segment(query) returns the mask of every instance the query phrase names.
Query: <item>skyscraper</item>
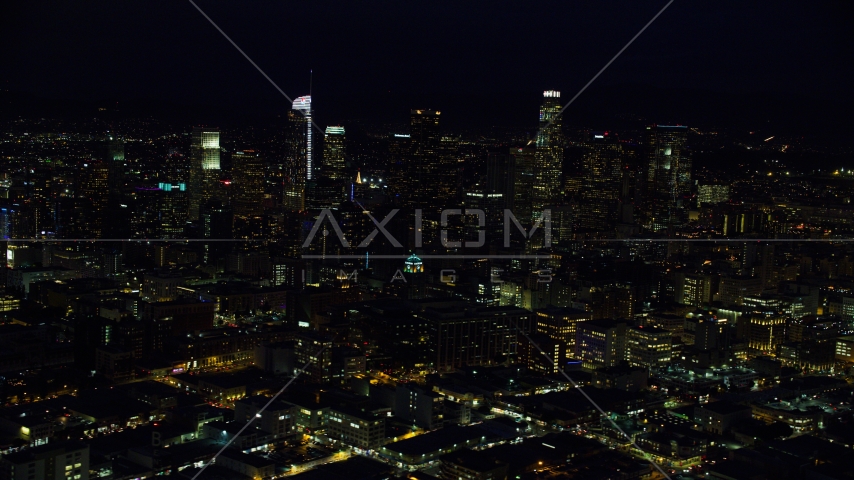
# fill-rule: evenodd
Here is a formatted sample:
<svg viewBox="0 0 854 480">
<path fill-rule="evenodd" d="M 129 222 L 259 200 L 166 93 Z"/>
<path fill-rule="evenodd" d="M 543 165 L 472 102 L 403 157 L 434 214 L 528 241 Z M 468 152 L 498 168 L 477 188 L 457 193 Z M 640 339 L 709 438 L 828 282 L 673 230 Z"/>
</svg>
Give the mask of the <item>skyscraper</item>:
<svg viewBox="0 0 854 480">
<path fill-rule="evenodd" d="M 346 173 L 345 149 L 344 145 L 345 141 L 345 129 L 341 126 L 328 126 L 325 131 L 324 144 L 324 154 L 322 172 L 324 177 L 331 180 L 344 180 L 350 178 Z"/>
<path fill-rule="evenodd" d="M 220 240 L 233 238 L 233 234 L 234 216 L 232 206 L 223 204 L 219 199 L 211 199 L 200 207 L 201 237 L 208 239 Z M 213 264 L 219 258 L 225 254 L 231 246 L 228 242 L 203 243 L 203 259 L 205 264 Z"/>
<path fill-rule="evenodd" d="M 306 206 L 306 190 L 307 182 L 312 179 L 313 159 L 311 112 L 311 96 L 303 96 L 294 100 L 292 108 L 288 113 L 288 131 L 286 135 L 287 148 L 284 177 L 284 192 L 283 199 L 285 208 L 294 211 L 303 211 Z"/>
<path fill-rule="evenodd" d="M 424 110 L 411 110 L 410 123 L 410 158 L 406 170 L 406 174 L 411 186 L 409 190 L 409 206 L 419 206 L 436 205 L 435 198 L 436 186 L 433 180 L 439 163 L 440 145 L 439 122 L 441 112 L 429 109 Z"/>
<path fill-rule="evenodd" d="M 301 113 L 305 120 L 305 134 L 306 138 L 305 147 L 305 164 L 306 180 L 313 180 L 313 159 L 312 122 L 311 95 L 296 98 L 293 103 L 292 109 Z"/>
<path fill-rule="evenodd" d="M 433 165 L 431 182 L 435 185 L 435 199 L 446 204 L 450 203 L 457 206 L 459 199 L 458 195 L 461 187 L 462 175 L 462 171 L 458 160 L 460 139 L 456 137 L 445 136 L 440 138 L 438 161 Z"/>
<path fill-rule="evenodd" d="M 311 208 L 338 208 L 349 196 L 351 178 L 347 173 L 345 154 L 345 128 L 340 126 L 330 126 L 326 128 L 324 139 L 324 152 L 322 164 L 316 173 L 314 181 L 309 182 L 311 202 L 307 206 Z"/>
<path fill-rule="evenodd" d="M 488 193 L 497 193 L 502 195 L 503 201 L 500 208 L 513 208 L 516 177 L 516 165 L 514 152 L 519 149 L 511 149 L 506 152 L 496 152 L 490 153 L 487 159 L 487 170 L 485 182 L 485 191 Z"/>
<path fill-rule="evenodd" d="M 657 231 L 681 225 L 685 220 L 687 204 L 682 199 L 691 192 L 691 160 L 686 147 L 687 139 L 687 126 L 674 126 L 656 125 L 647 128 L 647 153 L 649 157 L 646 198 L 647 208 L 647 224 L 650 229 Z"/>
<path fill-rule="evenodd" d="M 133 213 L 130 217 L 129 231 L 135 236 L 146 238 L 181 238 L 184 234 L 188 209 L 186 185 L 182 183 L 166 182 L 160 182 L 155 186 L 142 186 L 136 187 L 133 196 Z"/>
<path fill-rule="evenodd" d="M 122 238 L 128 235 L 130 228 L 127 207 L 129 203 L 125 197 L 125 145 L 123 140 L 109 136 L 102 148 L 103 161 L 106 165 L 108 173 L 108 196 L 103 218 L 101 220 L 102 227 L 101 232 L 103 238 Z"/>
<path fill-rule="evenodd" d="M 562 107 L 560 103 L 560 91 L 548 90 L 543 92 L 543 103 L 540 110 L 539 119 L 539 129 L 535 140 L 536 152 L 535 157 L 532 214 L 534 218 L 539 218 L 544 208 L 556 200 L 560 192 L 564 153 L 564 143 L 560 113 Z"/>
<path fill-rule="evenodd" d="M 536 159 L 537 157 L 536 148 L 514 148 L 510 150 L 511 160 L 513 164 L 514 179 L 512 202 L 508 207 L 512 209 L 516 218 L 525 223 L 530 223 L 532 218 L 534 191 L 534 186 L 536 182 Z"/>
<path fill-rule="evenodd" d="M 192 134 L 189 183 L 189 221 L 198 220 L 201 206 L 216 195 L 219 182 L 220 168 L 220 133 L 218 129 L 201 127 L 195 127 Z"/>
<path fill-rule="evenodd" d="M 410 134 L 390 134 L 388 140 L 388 157 L 387 176 L 390 192 L 395 203 L 405 203 L 410 195 L 407 169 L 410 158 Z M 355 179 L 355 174 L 351 176 Z"/>
<path fill-rule="evenodd" d="M 81 221 L 78 225 L 80 236 L 88 238 L 102 238 L 102 230 L 106 217 L 106 208 L 108 204 L 109 195 L 104 195 L 104 191 L 109 193 L 109 179 L 110 163 L 94 158 L 90 163 L 84 165 L 84 169 L 81 173 L 80 191 L 81 195 L 77 200 L 75 207 Z"/>
<path fill-rule="evenodd" d="M 582 228 L 593 230 L 600 233 L 612 230 L 616 222 L 618 201 L 621 191 L 622 146 L 615 137 L 607 132 L 593 133 L 584 145 L 584 152 L 582 158 L 582 181 L 579 223 Z"/>
<path fill-rule="evenodd" d="M 236 151 L 232 156 L 232 168 L 234 173 L 233 180 L 235 192 L 234 199 L 234 215 L 240 217 L 250 217 L 260 215 L 262 211 L 262 205 L 264 197 L 264 164 L 258 153 L 253 150 Z"/>
</svg>

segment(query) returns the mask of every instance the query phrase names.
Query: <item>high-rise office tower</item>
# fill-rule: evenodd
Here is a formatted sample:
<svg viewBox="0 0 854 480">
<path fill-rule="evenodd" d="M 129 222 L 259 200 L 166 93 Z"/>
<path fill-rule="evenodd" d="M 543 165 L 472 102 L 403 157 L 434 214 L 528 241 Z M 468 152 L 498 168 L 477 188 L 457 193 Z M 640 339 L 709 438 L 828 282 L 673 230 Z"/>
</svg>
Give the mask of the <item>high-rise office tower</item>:
<svg viewBox="0 0 854 480">
<path fill-rule="evenodd" d="M 220 131 L 215 128 L 195 127 L 192 134 L 192 139 L 190 161 L 189 188 L 189 220 L 193 221 L 199 219 L 201 205 L 205 204 L 209 200 L 217 196 L 217 189 L 219 185 L 220 167 Z"/>
<path fill-rule="evenodd" d="M 37 168 L 27 169 L 23 172 L 24 184 L 23 195 L 17 198 L 22 213 L 28 217 L 29 233 L 24 237 L 49 237 L 54 235 L 56 226 L 56 213 L 57 209 L 55 179 L 56 171 L 51 168 Z"/>
<path fill-rule="evenodd" d="M 291 109 L 288 113 L 288 131 L 286 135 L 287 148 L 285 164 L 284 181 L 284 208 L 294 211 L 304 211 L 306 206 L 306 200 L 307 182 L 312 180 L 313 158 L 311 111 L 311 96 L 303 96 L 295 99 Z"/>
<path fill-rule="evenodd" d="M 324 154 L 322 172 L 322 176 L 331 180 L 349 180 L 346 170 L 345 149 L 345 129 L 341 126 L 327 126 L 324 138 Z"/>
<path fill-rule="evenodd" d="M 539 119 L 539 129 L 535 141 L 536 148 L 532 205 L 533 209 L 532 214 L 534 218 L 539 218 L 544 207 L 555 202 L 561 192 L 561 185 L 564 154 L 564 141 L 562 131 L 560 95 L 560 91 L 548 90 L 543 92 L 543 103 L 540 110 Z"/>
<path fill-rule="evenodd" d="M 311 201 L 306 207 L 313 208 L 337 208 L 345 201 L 349 199 L 350 183 L 351 179 L 347 172 L 345 156 L 345 128 L 340 126 L 330 126 L 326 128 L 324 139 L 324 152 L 322 164 L 316 173 L 315 180 L 309 183 L 309 196 Z"/>
<path fill-rule="evenodd" d="M 408 202 L 410 206 L 417 207 L 438 206 L 435 201 L 436 184 L 433 180 L 439 164 L 440 146 L 439 121 L 441 112 L 427 109 L 425 110 L 411 110 L 410 123 L 410 156 L 406 172 L 410 185 Z"/>
<path fill-rule="evenodd" d="M 103 193 L 109 191 L 109 176 L 110 164 L 94 158 L 91 163 L 84 164 L 84 168 L 80 173 L 81 177 L 80 192 L 81 196 L 76 199 L 75 206 L 80 220 L 78 233 L 84 238 L 102 238 L 102 229 L 104 225 L 109 196 Z"/>
<path fill-rule="evenodd" d="M 505 208 L 512 209 L 514 201 L 516 166 L 514 152 L 519 149 L 514 148 L 508 151 L 489 153 L 487 160 L 487 169 L 485 185 L 485 193 L 502 194 L 502 200 L 501 208 Z"/>
<path fill-rule="evenodd" d="M 583 147 L 584 151 L 582 158 L 582 181 L 579 224 L 582 228 L 601 232 L 612 231 L 617 220 L 617 208 L 621 190 L 622 169 L 623 161 L 622 156 L 623 152 L 622 145 L 617 141 L 616 137 L 608 132 L 592 133 Z"/>
<path fill-rule="evenodd" d="M 462 179 L 461 165 L 458 160 L 460 140 L 458 137 L 445 136 L 440 138 L 438 162 L 434 165 L 432 178 L 430 180 L 435 186 L 435 199 L 443 204 L 450 204 L 457 205 L 459 200 L 458 193 L 461 187 Z"/>
<path fill-rule="evenodd" d="M 261 215 L 264 197 L 264 184 L 265 176 L 263 160 L 255 150 L 245 150 L 236 152 L 232 155 L 233 187 L 235 191 L 234 198 L 234 215 L 244 218 Z"/>
<path fill-rule="evenodd" d="M 313 171 L 314 167 L 313 162 L 312 120 L 311 99 L 311 95 L 298 98 L 294 100 L 292 108 L 302 114 L 305 120 L 305 133 L 306 137 L 305 150 L 305 163 L 306 179 L 309 181 L 313 179 Z"/>
<path fill-rule="evenodd" d="M 141 186 L 135 188 L 132 207 L 133 215 L 130 216 L 128 228 L 132 236 L 144 238 L 179 238 L 184 236 L 188 207 L 186 183 L 161 182 L 154 186 Z"/>
<path fill-rule="evenodd" d="M 593 321 L 593 316 L 591 312 L 564 307 L 551 307 L 550 307 L 535 310 L 537 325 L 537 332 L 545 335 L 554 340 L 563 344 L 566 348 L 566 355 L 570 357 L 574 356 L 576 351 L 576 345 L 577 327 L 580 322 Z"/>
<path fill-rule="evenodd" d="M 646 202 L 647 224 L 654 232 L 678 226 L 685 222 L 687 202 L 683 200 L 691 191 L 691 161 L 687 147 L 687 126 L 674 126 L 656 125 L 647 128 L 646 146 L 649 160 L 647 175 Z"/>
<path fill-rule="evenodd" d="M 128 202 L 125 197 L 125 145 L 123 140 L 109 136 L 102 147 L 102 160 L 106 165 L 108 181 L 107 201 L 101 221 L 103 238 L 125 238 L 130 231 Z"/>
<path fill-rule="evenodd" d="M 406 201 L 408 194 L 408 181 L 407 172 L 410 150 L 410 134 L 390 134 L 388 138 L 388 159 L 387 174 L 388 184 L 392 200 L 396 203 L 402 203 Z"/>
<path fill-rule="evenodd" d="M 232 206 L 223 204 L 220 200 L 215 199 L 211 199 L 200 207 L 201 234 L 202 238 L 220 240 L 233 238 L 233 232 L 234 216 Z M 231 246 L 228 242 L 223 242 L 204 243 L 203 247 L 203 259 L 206 264 L 212 264 L 226 253 Z"/>
<path fill-rule="evenodd" d="M 534 148 L 514 148 L 509 151 L 511 156 L 514 168 L 514 180 L 512 202 L 511 208 L 515 217 L 521 222 L 526 223 L 530 223 L 532 219 L 532 212 L 534 208 L 534 186 L 537 180 L 536 175 L 536 166 L 537 150 Z"/>
</svg>

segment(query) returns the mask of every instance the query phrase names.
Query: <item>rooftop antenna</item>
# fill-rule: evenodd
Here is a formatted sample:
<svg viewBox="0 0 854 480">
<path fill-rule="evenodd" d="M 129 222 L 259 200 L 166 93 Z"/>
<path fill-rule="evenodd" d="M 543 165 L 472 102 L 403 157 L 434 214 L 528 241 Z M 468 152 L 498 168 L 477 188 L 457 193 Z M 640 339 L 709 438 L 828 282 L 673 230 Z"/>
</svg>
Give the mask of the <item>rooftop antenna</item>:
<svg viewBox="0 0 854 480">
<path fill-rule="evenodd" d="M 313 73 L 313 69 L 310 69 L 310 83 L 309 96 L 311 96 L 312 89 Z"/>
</svg>

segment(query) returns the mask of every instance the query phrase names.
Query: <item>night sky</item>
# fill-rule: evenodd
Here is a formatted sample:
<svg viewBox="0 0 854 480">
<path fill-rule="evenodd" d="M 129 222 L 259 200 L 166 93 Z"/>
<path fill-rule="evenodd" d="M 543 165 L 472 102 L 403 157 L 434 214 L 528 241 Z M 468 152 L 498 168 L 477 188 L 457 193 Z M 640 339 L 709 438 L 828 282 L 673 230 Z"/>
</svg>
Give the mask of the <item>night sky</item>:
<svg viewBox="0 0 854 480">
<path fill-rule="evenodd" d="M 356 118 L 393 122 L 405 121 L 410 107 L 430 107 L 446 110 L 451 124 L 521 124 L 534 120 L 542 89 L 561 89 L 567 101 L 667 2 L 663 1 L 412 2 L 276 1 L 229 2 L 198 0 L 198 4 L 291 98 L 309 93 L 309 69 L 314 69 L 313 95 L 320 124 Z M 569 123 L 578 115 L 631 112 L 668 117 L 660 120 L 725 121 L 725 116 L 798 120 L 802 123 L 821 122 L 852 101 L 852 35 L 845 1 L 784 1 L 766 2 L 678 0 L 607 70 L 567 113 Z M 44 98 L 92 102 L 144 102 L 151 105 L 220 105 L 228 109 L 267 113 L 290 108 L 286 100 L 186 0 L 52 2 L 28 1 L 2 7 L 3 68 L 0 77 L 3 88 Z"/>
</svg>

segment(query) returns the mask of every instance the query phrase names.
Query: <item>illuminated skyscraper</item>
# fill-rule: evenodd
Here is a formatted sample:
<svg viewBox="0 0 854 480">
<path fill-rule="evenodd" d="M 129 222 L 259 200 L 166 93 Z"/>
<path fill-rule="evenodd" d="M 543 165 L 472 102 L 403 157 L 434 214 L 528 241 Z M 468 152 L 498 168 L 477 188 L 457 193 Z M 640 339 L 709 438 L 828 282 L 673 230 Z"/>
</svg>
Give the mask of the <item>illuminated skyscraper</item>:
<svg viewBox="0 0 854 480">
<path fill-rule="evenodd" d="M 313 158 L 311 111 L 311 96 L 305 96 L 294 99 L 292 110 L 288 112 L 288 131 L 286 136 L 287 148 L 284 177 L 284 208 L 294 211 L 304 211 L 306 206 L 306 190 L 307 182 L 312 180 Z"/>
<path fill-rule="evenodd" d="M 292 109 L 301 113 L 305 120 L 305 134 L 306 138 L 305 147 L 305 167 L 307 180 L 312 180 L 313 168 L 313 153 L 312 128 L 311 95 L 296 98 L 293 103 Z"/>
<path fill-rule="evenodd" d="M 617 210 L 618 202 L 621 191 L 621 168 L 623 164 L 622 156 L 623 152 L 622 146 L 615 137 L 606 132 L 592 134 L 589 140 L 585 143 L 582 161 L 582 181 L 579 223 L 582 228 L 603 232 L 612 230 L 617 220 Z"/>
<path fill-rule="evenodd" d="M 548 90 L 543 92 L 543 103 L 540 110 L 539 119 L 539 129 L 535 140 L 536 152 L 535 157 L 532 208 L 532 215 L 538 219 L 544 207 L 554 202 L 559 196 L 560 192 L 564 153 L 564 143 L 560 113 L 562 107 L 560 103 L 560 91 Z"/>
<path fill-rule="evenodd" d="M 324 153 L 322 173 L 325 178 L 332 180 L 349 180 L 349 176 L 346 173 L 345 148 L 345 131 L 344 127 L 338 126 L 328 126 L 325 131 L 324 144 Z"/>
<path fill-rule="evenodd" d="M 195 127 L 192 134 L 189 183 L 189 220 L 199 220 L 200 206 L 216 196 L 220 173 L 220 133 L 218 129 L 211 129 L 203 127 Z"/>
<path fill-rule="evenodd" d="M 685 220 L 687 203 L 683 200 L 691 191 L 691 160 L 686 147 L 688 130 L 686 126 L 672 126 L 656 125 L 647 128 L 647 152 L 649 157 L 646 198 L 647 208 L 647 224 L 654 232 L 681 225 Z"/>
<path fill-rule="evenodd" d="M 351 177 L 347 172 L 345 156 L 345 131 L 343 126 L 330 126 L 326 128 L 324 139 L 324 152 L 322 165 L 316 173 L 315 180 L 308 183 L 310 202 L 306 207 L 313 208 L 338 208 L 349 196 Z"/>
<path fill-rule="evenodd" d="M 260 215 L 262 211 L 262 205 L 264 197 L 264 164 L 260 156 L 253 150 L 236 151 L 232 156 L 232 166 L 234 173 L 233 183 L 235 192 L 234 199 L 234 214 L 238 217 L 248 217 Z"/>
</svg>

